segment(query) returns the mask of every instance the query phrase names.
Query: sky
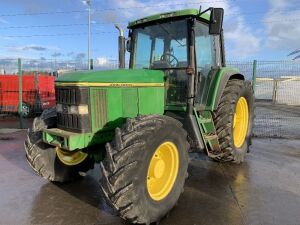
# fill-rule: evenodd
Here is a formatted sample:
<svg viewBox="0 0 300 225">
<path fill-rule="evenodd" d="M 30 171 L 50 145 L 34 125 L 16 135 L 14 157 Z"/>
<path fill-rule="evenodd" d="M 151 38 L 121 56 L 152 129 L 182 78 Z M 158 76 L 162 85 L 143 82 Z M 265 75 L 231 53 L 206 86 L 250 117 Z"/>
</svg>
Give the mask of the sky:
<svg viewBox="0 0 300 225">
<path fill-rule="evenodd" d="M 130 21 L 156 13 L 188 8 L 197 8 L 201 5 L 203 9 L 210 7 L 223 7 L 225 11 L 225 19 L 224 23 L 226 54 L 228 60 L 284 60 L 293 59 L 287 55 L 300 47 L 300 0 L 203 0 L 199 1 L 191 0 L 183 1 L 175 0 L 171 1 L 151 0 L 129 0 L 125 1 L 117 0 L 92 0 L 91 24 L 91 57 L 99 63 L 105 63 L 107 59 L 117 59 L 118 52 L 117 47 L 118 34 L 113 23 L 119 23 L 125 28 Z M 53 59 L 57 60 L 70 59 L 76 59 L 87 60 L 87 22 L 88 16 L 87 5 L 81 0 L 11 0 L 0 2 L 0 59 L 7 58 Z"/>
</svg>

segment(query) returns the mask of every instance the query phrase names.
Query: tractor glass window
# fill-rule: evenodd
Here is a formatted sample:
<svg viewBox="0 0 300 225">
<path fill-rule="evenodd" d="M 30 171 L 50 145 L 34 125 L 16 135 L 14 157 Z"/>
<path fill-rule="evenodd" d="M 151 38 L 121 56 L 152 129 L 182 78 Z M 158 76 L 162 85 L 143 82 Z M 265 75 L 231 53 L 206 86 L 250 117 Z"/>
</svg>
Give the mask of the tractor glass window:
<svg viewBox="0 0 300 225">
<path fill-rule="evenodd" d="M 144 51 L 143 48 L 137 48 L 136 51 L 136 58 L 138 59 L 136 62 L 136 67 L 139 68 L 147 68 L 149 67 L 150 59 L 149 61 L 151 52 L 149 51 Z M 151 49 L 151 40 L 149 35 L 143 33 L 139 33 L 139 34 L 137 37 L 137 46 L 144 46 L 145 49 Z"/>
<path fill-rule="evenodd" d="M 182 20 L 180 21 L 176 21 L 168 22 L 157 24 L 135 29 L 133 32 L 134 43 L 133 68 L 154 69 L 164 69 L 179 68 L 183 68 L 188 66 L 187 53 L 187 20 Z"/>
<path fill-rule="evenodd" d="M 220 60 L 220 53 L 219 49 L 220 47 L 219 42 L 216 41 L 219 36 L 209 35 L 209 29 L 208 25 L 201 22 L 197 22 L 195 26 L 195 41 L 196 57 L 197 73 L 198 77 L 197 82 L 198 80 L 197 87 L 197 94 L 195 100 L 198 105 L 202 108 L 206 103 L 207 99 L 210 85 L 212 78 L 215 73 L 215 67 L 219 64 Z"/>
<path fill-rule="evenodd" d="M 216 65 L 216 57 L 214 36 L 210 35 L 209 34 L 209 30 L 208 26 L 201 23 L 197 23 L 197 25 L 195 29 L 195 39 L 196 53 L 197 65 L 198 69 L 204 71 L 202 70 L 208 71 L 212 68 L 211 67 Z"/>
<path fill-rule="evenodd" d="M 154 52 L 153 57 L 154 58 L 149 60 L 152 62 L 157 60 L 161 60 L 160 59 L 163 54 L 164 50 L 164 44 L 163 39 L 159 38 L 155 38 L 154 42 L 155 44 L 153 51 Z"/>
</svg>

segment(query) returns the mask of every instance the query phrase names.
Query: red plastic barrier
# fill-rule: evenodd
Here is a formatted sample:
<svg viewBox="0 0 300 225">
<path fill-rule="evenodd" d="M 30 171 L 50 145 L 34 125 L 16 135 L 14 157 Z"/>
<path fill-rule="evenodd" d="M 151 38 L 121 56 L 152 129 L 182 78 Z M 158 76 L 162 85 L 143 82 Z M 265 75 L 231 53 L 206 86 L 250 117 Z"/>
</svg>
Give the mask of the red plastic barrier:
<svg viewBox="0 0 300 225">
<path fill-rule="evenodd" d="M 55 106 L 55 94 L 54 83 L 55 77 L 40 75 L 24 74 L 22 77 L 22 91 L 23 103 L 28 104 L 33 112 L 40 111 Z M 0 112 L 17 112 L 18 110 L 19 99 L 18 95 L 19 89 L 18 75 L 0 75 Z"/>
</svg>

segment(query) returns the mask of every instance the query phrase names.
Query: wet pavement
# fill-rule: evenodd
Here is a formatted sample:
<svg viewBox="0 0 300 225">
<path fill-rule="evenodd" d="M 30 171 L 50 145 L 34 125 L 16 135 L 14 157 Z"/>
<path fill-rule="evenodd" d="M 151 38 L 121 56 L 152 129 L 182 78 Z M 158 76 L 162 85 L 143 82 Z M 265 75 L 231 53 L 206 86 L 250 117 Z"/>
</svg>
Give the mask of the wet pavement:
<svg viewBox="0 0 300 225">
<path fill-rule="evenodd" d="M 300 106 L 284 105 L 276 104 L 272 104 L 272 102 L 266 102 L 260 101 L 262 102 L 256 102 L 255 109 L 255 113 L 254 128 L 253 132 L 256 137 L 277 138 L 300 139 Z"/>
<path fill-rule="evenodd" d="M 20 122 L 20 118 L 14 115 L 12 115 L 0 114 L 0 129 L 6 128 L 13 129 L 17 128 L 21 128 Z M 26 129 L 31 128 L 32 124 L 34 118 L 22 118 L 22 123 L 23 129 Z"/>
<path fill-rule="evenodd" d="M 232 164 L 219 164 L 208 160 L 204 155 L 195 153 L 190 154 L 192 159 L 189 168 L 189 177 L 186 183 L 184 192 L 180 198 L 178 204 L 160 224 L 165 225 L 202 225 L 206 224 L 231 225 L 247 224 L 251 225 L 262 224 L 295 225 L 300 223 L 300 141 L 279 139 L 255 139 L 251 151 L 247 156 L 246 162 L 240 165 Z M 0 134 L 0 225 L 55 224 L 71 225 L 80 224 L 119 225 L 127 223 L 114 215 L 101 196 L 98 183 L 99 175 L 99 170 L 90 171 L 85 178 L 76 182 L 64 185 L 57 185 L 50 183 L 35 175 L 25 160 L 25 154 L 23 148 L 24 131 L 7 134 Z"/>
</svg>

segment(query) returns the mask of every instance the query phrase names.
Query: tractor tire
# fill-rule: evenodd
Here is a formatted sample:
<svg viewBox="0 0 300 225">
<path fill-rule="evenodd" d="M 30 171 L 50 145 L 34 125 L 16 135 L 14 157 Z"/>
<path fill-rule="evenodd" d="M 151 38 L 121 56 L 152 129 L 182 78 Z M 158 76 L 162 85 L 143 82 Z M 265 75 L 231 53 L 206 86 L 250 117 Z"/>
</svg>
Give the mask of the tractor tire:
<svg viewBox="0 0 300 225">
<path fill-rule="evenodd" d="M 100 165 L 102 173 L 102 178 L 100 179 L 102 191 L 106 198 L 108 203 L 118 212 L 123 219 L 128 220 L 133 223 L 146 224 L 159 221 L 173 208 L 182 192 L 187 175 L 188 161 L 188 151 L 189 145 L 187 141 L 187 134 L 180 122 L 170 117 L 157 115 L 151 115 L 147 116 L 139 116 L 134 119 L 128 119 L 122 129 L 116 127 L 115 137 L 112 142 L 106 144 L 106 156 Z M 166 164 L 165 160 L 169 160 Z"/>
<path fill-rule="evenodd" d="M 55 108 L 51 108 L 53 109 L 45 110 L 41 115 L 41 116 L 34 119 L 32 129 L 28 131 L 26 139 L 24 144 L 26 152 L 26 157 L 29 164 L 36 173 L 40 176 L 50 181 L 62 183 L 72 181 L 80 177 L 79 173 L 88 171 L 88 170 L 93 168 L 95 162 L 87 156 L 82 162 L 74 166 L 70 166 L 65 164 L 57 157 L 57 153 L 56 148 L 43 142 L 42 137 L 42 130 L 48 128 L 52 128 L 56 127 L 56 121 L 57 117 Z"/>
<path fill-rule="evenodd" d="M 228 81 L 220 101 L 218 107 L 214 113 L 214 121 L 222 153 L 221 156 L 214 160 L 222 162 L 231 161 L 238 163 L 243 162 L 246 154 L 249 150 L 249 145 L 251 145 L 252 132 L 254 116 L 254 94 L 251 82 L 242 80 L 233 79 Z"/>
</svg>

